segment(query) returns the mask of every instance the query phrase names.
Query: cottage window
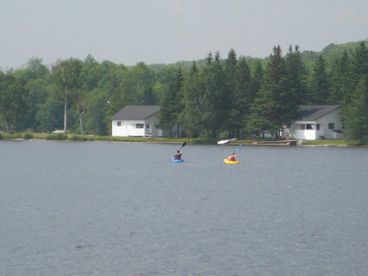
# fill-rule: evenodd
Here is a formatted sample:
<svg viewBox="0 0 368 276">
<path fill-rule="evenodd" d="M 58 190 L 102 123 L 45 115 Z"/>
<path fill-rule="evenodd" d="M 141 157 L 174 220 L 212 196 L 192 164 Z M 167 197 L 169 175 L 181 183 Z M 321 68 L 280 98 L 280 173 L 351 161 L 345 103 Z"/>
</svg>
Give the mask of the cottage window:
<svg viewBox="0 0 368 276">
<path fill-rule="evenodd" d="M 140 128 L 138 129 L 144 128 L 144 124 L 138 123 L 136 124 L 136 128 Z"/>
<path fill-rule="evenodd" d="M 320 130 L 320 124 L 317 124 L 317 130 Z"/>
<path fill-rule="evenodd" d="M 305 124 L 296 124 L 295 127 L 296 130 L 304 130 L 305 128 Z"/>
<path fill-rule="evenodd" d="M 121 126 L 121 121 L 117 121 L 117 126 Z"/>
<path fill-rule="evenodd" d="M 335 129 L 334 123 L 329 123 L 328 125 L 328 129 L 333 130 Z"/>
<path fill-rule="evenodd" d="M 147 130 L 150 126 L 149 124 L 146 124 L 146 125 Z"/>
<path fill-rule="evenodd" d="M 315 129 L 314 125 L 315 126 L 314 124 L 306 124 L 306 128 L 307 130 L 311 130 Z"/>
</svg>

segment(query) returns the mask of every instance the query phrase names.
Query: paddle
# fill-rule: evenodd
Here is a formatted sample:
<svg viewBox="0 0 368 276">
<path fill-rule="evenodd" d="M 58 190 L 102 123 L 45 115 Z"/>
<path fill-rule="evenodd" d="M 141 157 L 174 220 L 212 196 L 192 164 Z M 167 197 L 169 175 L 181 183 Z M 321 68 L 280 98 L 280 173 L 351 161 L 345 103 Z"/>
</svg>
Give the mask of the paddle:
<svg viewBox="0 0 368 276">
<path fill-rule="evenodd" d="M 233 154 L 236 154 L 239 149 L 240 151 L 240 149 L 242 146 L 242 144 L 240 144 L 234 149 Z"/>
<path fill-rule="evenodd" d="M 240 149 L 242 146 L 242 144 L 240 144 L 233 150 L 232 155 L 235 155 L 238 150 L 240 150 Z"/>
<path fill-rule="evenodd" d="M 231 139 L 221 140 L 216 143 L 219 144 L 226 144 L 230 142 L 231 141 L 233 141 L 237 139 L 238 138 L 233 138 Z"/>
<path fill-rule="evenodd" d="M 179 149 L 180 151 L 186 144 L 186 142 L 184 142 Z"/>
</svg>

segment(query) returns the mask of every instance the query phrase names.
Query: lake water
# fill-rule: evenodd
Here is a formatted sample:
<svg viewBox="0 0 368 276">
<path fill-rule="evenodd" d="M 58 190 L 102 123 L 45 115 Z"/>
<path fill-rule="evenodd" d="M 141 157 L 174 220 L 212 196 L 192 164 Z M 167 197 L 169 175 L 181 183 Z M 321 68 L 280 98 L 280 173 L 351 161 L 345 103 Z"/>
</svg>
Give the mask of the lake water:
<svg viewBox="0 0 368 276">
<path fill-rule="evenodd" d="M 0 141 L 0 275 L 368 275 L 368 148 L 264 147 L 243 146 L 237 150 L 240 165 L 224 165 L 222 159 L 235 149 L 231 146 L 186 146 L 183 150 L 184 164 L 170 163 L 170 158 L 179 146 L 141 143 L 22 141 Z"/>
</svg>

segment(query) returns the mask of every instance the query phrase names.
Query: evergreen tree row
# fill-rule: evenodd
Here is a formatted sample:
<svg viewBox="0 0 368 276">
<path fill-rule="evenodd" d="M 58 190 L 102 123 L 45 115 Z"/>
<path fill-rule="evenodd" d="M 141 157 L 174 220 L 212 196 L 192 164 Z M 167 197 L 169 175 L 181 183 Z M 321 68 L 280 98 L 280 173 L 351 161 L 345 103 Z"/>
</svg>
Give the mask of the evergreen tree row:
<svg viewBox="0 0 368 276">
<path fill-rule="evenodd" d="M 262 136 L 268 130 L 277 137 L 280 129 L 290 124 L 297 115 L 298 106 L 304 104 L 337 104 L 341 106 L 345 133 L 348 137 L 358 139 L 364 143 L 368 143 L 368 49 L 363 42 L 349 51 L 345 50 L 327 62 L 323 55 L 318 55 L 312 65 L 306 65 L 298 46 L 290 47 L 284 55 L 280 46 L 274 47 L 270 56 L 265 60 L 251 61 L 243 57 L 238 58 L 234 50 L 230 50 L 226 58 L 222 59 L 219 53 L 210 53 L 204 62 L 198 63 L 194 62 L 189 68 L 173 65 L 164 65 L 157 69 L 142 63 L 129 67 L 118 65 L 108 61 L 98 62 L 90 55 L 83 61 L 72 58 L 59 61 L 51 67 L 44 65 L 40 59 L 32 58 L 23 69 L 0 72 L 0 131 L 10 132 L 28 130 L 43 132 L 59 129 L 80 133 L 106 135 L 110 132 L 112 115 L 127 104 L 144 105 L 161 105 L 160 126 L 170 130 L 170 135 L 195 137 L 204 136 L 209 138 Z"/>
</svg>

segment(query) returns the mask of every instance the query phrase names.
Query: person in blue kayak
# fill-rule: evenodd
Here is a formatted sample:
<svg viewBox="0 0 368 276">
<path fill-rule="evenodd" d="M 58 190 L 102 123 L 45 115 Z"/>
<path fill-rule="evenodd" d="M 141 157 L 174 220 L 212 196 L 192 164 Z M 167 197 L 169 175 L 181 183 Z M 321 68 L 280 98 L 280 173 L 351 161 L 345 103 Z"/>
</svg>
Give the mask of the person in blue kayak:
<svg viewBox="0 0 368 276">
<path fill-rule="evenodd" d="M 182 152 L 179 150 L 177 150 L 176 154 L 174 156 L 174 160 L 181 160 Z"/>
<path fill-rule="evenodd" d="M 227 157 L 227 160 L 232 161 L 236 161 L 236 156 L 234 151 L 232 154 Z"/>
</svg>

